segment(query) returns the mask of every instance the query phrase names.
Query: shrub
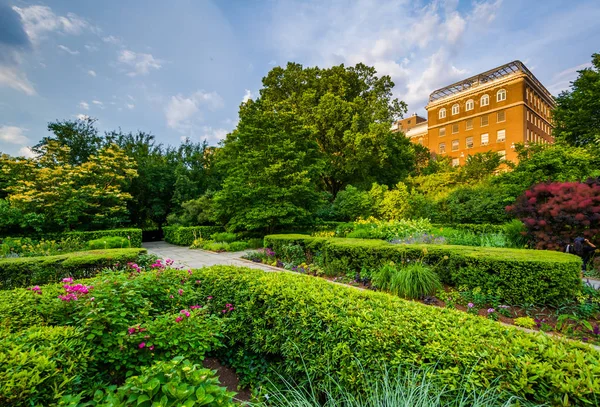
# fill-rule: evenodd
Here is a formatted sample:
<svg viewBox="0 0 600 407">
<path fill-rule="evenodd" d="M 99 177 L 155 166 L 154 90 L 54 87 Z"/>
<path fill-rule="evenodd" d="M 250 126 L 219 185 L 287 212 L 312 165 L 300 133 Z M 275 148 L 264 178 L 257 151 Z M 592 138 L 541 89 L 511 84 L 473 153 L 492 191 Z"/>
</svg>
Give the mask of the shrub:
<svg viewBox="0 0 600 407">
<path fill-rule="evenodd" d="M 94 240 L 110 236 L 117 236 L 125 238 L 131 241 L 131 247 L 141 247 L 142 243 L 142 230 L 137 228 L 124 228 L 120 229 L 115 229 L 92 231 L 78 231 L 59 233 L 51 233 L 35 235 L 31 235 L 30 237 L 35 240 L 52 240 L 56 241 L 67 240 L 77 241 L 83 244 L 91 240 Z"/>
<path fill-rule="evenodd" d="M 115 236 L 110 236 L 108 237 L 88 241 L 88 246 L 90 250 L 105 249 L 121 248 L 125 248 L 130 247 L 130 241 L 126 238 Z"/>
<path fill-rule="evenodd" d="M 455 286 L 465 286 L 471 289 L 479 287 L 486 292 L 492 292 L 505 302 L 516 304 L 531 303 L 550 304 L 572 299 L 579 290 L 581 283 L 580 277 L 581 261 L 577 256 L 554 252 L 514 249 L 473 247 L 446 245 L 395 245 L 387 242 L 376 240 L 329 238 L 318 238 L 302 235 L 270 235 L 265 237 L 265 244 L 281 256 L 283 246 L 294 244 L 301 245 L 305 253 L 311 256 L 318 252 L 322 254 L 324 271 L 329 275 L 353 275 L 362 271 L 362 278 L 370 278 L 369 270 L 378 270 L 381 266 L 390 262 L 400 264 L 408 260 L 413 261 L 423 259 L 424 264 L 431 266 L 443 283 Z"/>
<path fill-rule="evenodd" d="M 237 240 L 237 236 L 235 233 L 223 232 L 219 232 L 221 233 L 216 233 L 211 235 L 211 239 L 217 242 L 222 242 L 231 243 Z"/>
<path fill-rule="evenodd" d="M 146 249 L 136 248 L 100 250 L 68 253 L 60 255 L 0 259 L 0 289 L 6 289 L 57 282 L 67 277 L 79 278 L 92 276 L 107 267 L 111 267 L 117 264 L 124 264 L 135 261 L 140 254 L 146 253 Z"/>
<path fill-rule="evenodd" d="M 229 243 L 228 251 L 234 252 L 241 251 L 248 249 L 248 242 L 240 241 L 236 242 L 233 242 Z"/>
<path fill-rule="evenodd" d="M 41 405 L 45 406 L 55 404 L 63 394 L 82 391 L 88 371 L 88 361 L 90 350 L 83 334 L 77 329 L 70 327 L 52 327 L 36 326 L 17 333 L 0 335 L 0 401 L 0 405 L 21 406 Z"/>
<path fill-rule="evenodd" d="M 248 248 L 251 249 L 256 249 L 263 248 L 264 246 L 264 240 L 261 238 L 253 238 L 248 240 Z"/>
<path fill-rule="evenodd" d="M 38 241 L 28 238 L 14 238 L 9 237 L 2 239 L 0 246 L 0 257 L 26 257 L 52 255 L 71 252 L 86 249 L 85 243 L 73 238 L 64 238 L 59 241 L 51 240 L 43 240 Z"/>
<path fill-rule="evenodd" d="M 143 368 L 141 375 L 128 378 L 125 383 L 116 390 L 112 389 L 103 394 L 99 402 L 100 406 L 122 407 L 133 405 L 158 405 L 167 407 L 195 405 L 213 407 L 234 407 L 233 398 L 234 393 L 228 392 L 226 388 L 219 386 L 219 381 L 214 372 L 179 356 L 170 361 L 156 363 L 151 366 Z"/>
<path fill-rule="evenodd" d="M 568 399 L 572 405 L 599 403 L 596 389 L 600 384 L 600 355 L 585 345 L 562 341 L 542 334 L 532 334 L 488 320 L 453 310 L 431 307 L 385 294 L 342 286 L 308 276 L 289 273 L 266 273 L 262 271 L 223 266 L 195 270 L 193 277 L 203 280 L 198 289 L 205 295 L 214 295 L 220 306 L 226 302 L 236 304 L 236 312 L 228 316 L 225 328 L 228 349 L 245 349 L 248 353 L 267 355 L 274 371 L 283 372 L 300 385 L 305 382 L 307 369 L 311 374 L 313 386 L 318 389 L 331 378 L 343 389 L 354 394 L 366 393 L 369 389 L 365 376 L 380 377 L 384 368 L 412 364 L 428 367 L 436 366 L 435 379 L 448 388 L 462 387 L 468 392 L 495 386 L 537 403 L 559 404 Z M 249 358 L 246 363 L 256 360 Z"/>
<path fill-rule="evenodd" d="M 223 231 L 223 227 L 217 226 L 196 226 L 192 227 L 172 226 L 165 226 L 163 229 L 165 241 L 172 244 L 184 246 L 190 246 L 197 238 L 208 239 L 213 234 L 218 233 Z"/>
<path fill-rule="evenodd" d="M 527 231 L 524 224 L 518 219 L 513 219 L 512 221 L 507 223 L 503 226 L 506 237 L 510 247 L 520 248 L 524 247 L 528 244 Z"/>
<path fill-rule="evenodd" d="M 419 299 L 429 295 L 433 295 L 436 291 L 442 287 L 438 275 L 428 267 L 422 264 L 417 263 L 398 268 L 395 272 L 392 273 L 391 280 L 389 286 L 391 292 L 402 297 L 410 299 Z"/>
<path fill-rule="evenodd" d="M 337 236 L 343 236 L 357 238 L 366 238 L 391 240 L 404 238 L 412 235 L 426 233 L 432 228 L 429 220 L 425 219 L 411 220 L 405 219 L 390 221 L 383 221 L 373 218 L 369 218 L 365 220 L 360 220 L 353 223 L 351 229 L 342 224 L 338 229 L 339 233 L 336 233 Z M 342 234 L 342 229 L 345 233 Z"/>
<path fill-rule="evenodd" d="M 533 329 L 536 325 L 535 321 L 530 317 L 519 317 L 514 319 L 514 324 L 517 326 L 523 327 L 529 329 Z"/>
<path fill-rule="evenodd" d="M 229 243 L 221 242 L 208 241 L 201 247 L 205 250 L 217 252 L 222 252 L 231 250 L 230 249 L 230 245 Z"/>
<path fill-rule="evenodd" d="M 573 242 L 576 237 L 581 236 L 592 239 L 600 235 L 600 178 L 598 179 L 591 179 L 585 182 L 545 183 L 536 185 L 519 197 L 516 203 L 512 206 L 507 207 L 508 211 L 513 213 L 524 223 L 529 235 L 536 247 L 540 249 L 563 250 L 566 245 Z"/>
</svg>

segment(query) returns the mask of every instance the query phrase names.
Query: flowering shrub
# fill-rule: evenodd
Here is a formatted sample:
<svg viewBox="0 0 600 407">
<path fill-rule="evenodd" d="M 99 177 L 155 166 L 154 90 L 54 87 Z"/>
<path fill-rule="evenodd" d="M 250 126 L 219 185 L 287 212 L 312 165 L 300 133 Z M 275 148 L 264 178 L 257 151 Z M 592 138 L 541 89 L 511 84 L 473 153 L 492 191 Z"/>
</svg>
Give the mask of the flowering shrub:
<svg viewBox="0 0 600 407">
<path fill-rule="evenodd" d="M 514 205 L 507 207 L 507 211 L 514 214 L 523 221 L 528 233 L 538 249 L 562 250 L 578 236 L 583 236 L 590 239 L 600 236 L 600 179 L 591 179 L 585 182 L 544 183 L 536 185 L 519 197 Z"/>
</svg>

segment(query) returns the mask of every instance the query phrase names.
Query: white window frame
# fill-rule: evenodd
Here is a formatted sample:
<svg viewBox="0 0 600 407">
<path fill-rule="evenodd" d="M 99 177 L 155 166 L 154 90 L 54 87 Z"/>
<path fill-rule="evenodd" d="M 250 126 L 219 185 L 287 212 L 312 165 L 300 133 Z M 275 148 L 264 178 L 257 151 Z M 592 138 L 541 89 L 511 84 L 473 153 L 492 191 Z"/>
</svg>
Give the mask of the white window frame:
<svg viewBox="0 0 600 407">
<path fill-rule="evenodd" d="M 474 141 L 472 136 L 465 138 L 465 146 L 468 150 L 469 149 L 474 147 Z M 471 145 L 469 147 L 469 140 L 470 138 L 470 143 Z"/>
<path fill-rule="evenodd" d="M 443 143 L 439 143 L 438 148 L 439 154 L 445 154 L 446 152 L 446 144 L 444 141 Z"/>
<path fill-rule="evenodd" d="M 504 142 L 506 139 L 506 133 L 505 129 L 502 129 L 497 131 L 497 142 Z M 502 138 L 500 138 L 500 134 L 502 134 Z"/>
<path fill-rule="evenodd" d="M 484 127 L 489 125 L 489 115 L 484 115 L 480 117 L 480 127 Z M 483 118 L 486 117 L 487 119 L 486 123 L 484 125 L 483 122 Z"/>
<path fill-rule="evenodd" d="M 505 101 L 507 97 L 507 92 L 505 89 L 501 89 L 497 91 L 496 97 L 496 101 L 498 102 Z"/>
<path fill-rule="evenodd" d="M 501 110 L 497 112 L 497 123 L 505 122 L 506 120 L 506 112 L 505 110 Z M 499 115 L 502 113 L 504 117 L 503 120 L 499 120 Z"/>
<path fill-rule="evenodd" d="M 466 102 L 465 106 L 465 110 L 468 111 L 473 110 L 474 108 L 474 101 L 471 99 L 470 99 Z"/>
<path fill-rule="evenodd" d="M 489 143 L 489 133 L 482 133 L 480 137 L 481 145 L 484 146 L 488 145 Z M 485 142 L 484 140 L 485 137 Z"/>
<path fill-rule="evenodd" d="M 460 129 L 459 131 L 459 125 L 458 123 L 454 123 L 453 125 L 452 123 L 452 127 L 451 129 L 452 134 L 456 134 L 459 133 Z M 457 129 L 456 130 L 456 131 L 453 130 Z"/>
<path fill-rule="evenodd" d="M 446 129 L 445 127 L 441 127 L 439 130 L 439 137 L 444 137 L 446 134 Z"/>
<path fill-rule="evenodd" d="M 489 95 L 486 94 L 482 96 L 480 100 L 480 106 L 488 106 L 489 104 Z"/>
<path fill-rule="evenodd" d="M 458 151 L 460 149 L 459 140 L 457 139 L 453 140 L 452 139 L 451 146 L 451 151 Z M 454 147 L 456 144 L 456 150 Z"/>
<path fill-rule="evenodd" d="M 505 160 L 506 158 L 506 150 L 502 150 L 498 151 L 499 156 L 500 154 L 501 159 Z"/>
<path fill-rule="evenodd" d="M 460 108 L 458 103 L 457 103 L 452 106 L 452 115 L 456 115 L 460 113 Z"/>
<path fill-rule="evenodd" d="M 451 163 L 453 167 L 456 167 L 460 165 L 460 159 L 458 158 L 453 158 Z"/>
<path fill-rule="evenodd" d="M 445 108 L 441 108 L 439 111 L 438 117 L 439 119 L 446 118 L 446 110 Z"/>
<path fill-rule="evenodd" d="M 468 119 L 467 121 L 466 119 L 465 126 L 465 130 L 472 130 L 473 128 L 473 119 Z M 469 121 L 471 125 L 469 127 Z"/>
</svg>

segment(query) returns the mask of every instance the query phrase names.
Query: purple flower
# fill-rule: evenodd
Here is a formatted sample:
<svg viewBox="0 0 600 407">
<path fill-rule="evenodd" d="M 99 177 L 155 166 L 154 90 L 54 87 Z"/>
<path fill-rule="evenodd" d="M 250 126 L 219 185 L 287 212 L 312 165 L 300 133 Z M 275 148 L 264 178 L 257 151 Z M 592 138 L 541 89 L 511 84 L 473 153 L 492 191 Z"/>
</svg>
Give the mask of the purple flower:
<svg viewBox="0 0 600 407">
<path fill-rule="evenodd" d="M 62 282 L 68 283 L 72 283 L 73 282 L 73 278 L 69 277 L 68 278 L 64 278 L 63 277 Z"/>
<path fill-rule="evenodd" d="M 495 311 L 495 309 L 494 308 L 490 308 L 486 311 L 489 313 L 494 313 Z"/>
<path fill-rule="evenodd" d="M 474 304 L 470 302 L 469 302 L 467 306 L 469 307 L 467 308 L 473 308 L 474 306 Z"/>
<path fill-rule="evenodd" d="M 594 335 L 600 335 L 600 329 L 599 325 L 595 325 L 592 332 L 593 332 Z"/>
</svg>

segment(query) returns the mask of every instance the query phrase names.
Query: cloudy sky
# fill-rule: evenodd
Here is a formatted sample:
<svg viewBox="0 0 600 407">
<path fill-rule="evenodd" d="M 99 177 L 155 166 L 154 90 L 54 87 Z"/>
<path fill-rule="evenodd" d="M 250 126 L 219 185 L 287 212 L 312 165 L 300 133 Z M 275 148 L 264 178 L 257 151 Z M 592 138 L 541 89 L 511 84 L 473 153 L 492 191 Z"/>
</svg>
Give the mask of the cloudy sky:
<svg viewBox="0 0 600 407">
<path fill-rule="evenodd" d="M 184 137 L 216 143 L 235 127 L 240 102 L 257 94 L 263 77 L 272 67 L 293 61 L 308 65 L 326 66 L 364 62 L 393 77 L 396 96 L 408 103 L 409 111 L 422 113 L 430 91 L 513 60 L 522 60 L 554 95 L 568 87 L 577 70 L 589 65 L 591 54 L 600 50 L 600 0 L 481 0 L 477 1 L 363 0 L 309 0 L 303 1 L 281 0 L 156 0 L 50 1 L 0 0 L 0 151 L 15 155 L 28 153 L 28 147 L 45 135 L 47 122 L 86 115 L 97 118 L 100 130 L 151 131 L 162 143 L 176 145 Z"/>
</svg>

